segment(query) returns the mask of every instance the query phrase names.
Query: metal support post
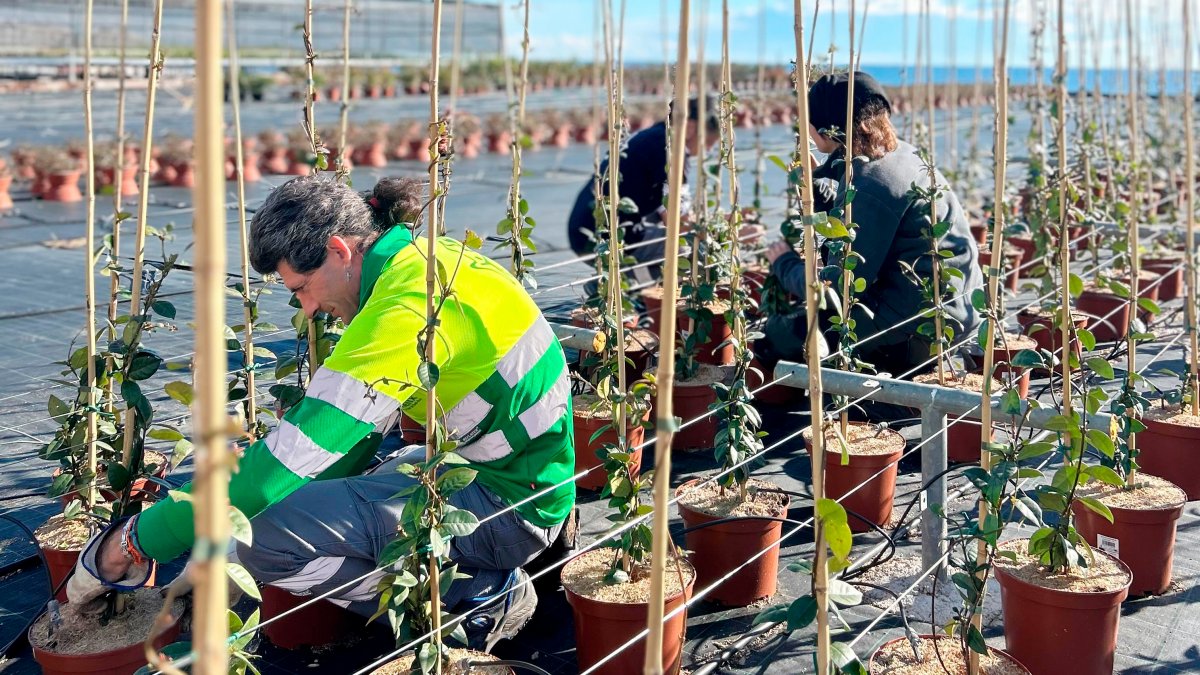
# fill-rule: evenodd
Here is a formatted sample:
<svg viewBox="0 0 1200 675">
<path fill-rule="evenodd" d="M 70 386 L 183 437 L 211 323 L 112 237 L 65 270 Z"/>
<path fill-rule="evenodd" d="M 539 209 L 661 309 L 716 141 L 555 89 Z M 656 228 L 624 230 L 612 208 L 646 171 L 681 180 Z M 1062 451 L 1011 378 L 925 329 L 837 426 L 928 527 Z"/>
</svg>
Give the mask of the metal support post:
<svg viewBox="0 0 1200 675">
<path fill-rule="evenodd" d="M 941 409 L 930 407 L 921 411 L 921 438 L 924 443 L 921 449 L 921 460 L 922 482 L 930 481 L 924 494 L 921 515 L 922 569 L 930 569 L 944 555 L 947 532 L 946 520 L 942 516 L 947 498 L 946 479 L 943 473 L 948 467 L 946 430 L 947 414 Z M 943 560 L 937 567 L 936 572 L 940 580 L 945 580 L 946 564 Z M 931 476 L 938 477 L 930 482 Z"/>
</svg>

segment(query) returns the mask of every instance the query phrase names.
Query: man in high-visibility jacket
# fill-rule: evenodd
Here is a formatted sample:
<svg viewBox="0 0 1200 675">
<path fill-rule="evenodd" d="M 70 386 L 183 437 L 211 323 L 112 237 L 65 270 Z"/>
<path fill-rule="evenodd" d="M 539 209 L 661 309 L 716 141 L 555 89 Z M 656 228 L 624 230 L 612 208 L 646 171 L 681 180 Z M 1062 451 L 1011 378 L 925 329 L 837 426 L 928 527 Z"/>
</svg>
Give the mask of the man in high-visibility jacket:
<svg viewBox="0 0 1200 675">
<path fill-rule="evenodd" d="M 229 485 L 230 502 L 252 520 L 253 545 L 238 545 L 237 558 L 260 580 L 299 595 L 319 594 L 355 582 L 333 596 L 339 604 L 370 615 L 376 609 L 379 553 L 395 537 L 406 499 L 394 497 L 414 480 L 387 467 L 359 476 L 374 457 L 378 436 L 392 428 L 401 411 L 424 423 L 427 400 L 418 383 L 418 334 L 426 324 L 426 243 L 412 233 L 423 203 L 418 182 L 383 178 L 367 198 L 338 182 L 312 177 L 294 179 L 276 189 L 253 217 L 250 260 L 260 273 L 278 273 L 309 316 L 324 310 L 347 324 L 336 348 L 314 376 L 303 399 L 285 414 L 277 429 L 247 448 Z M 440 312 L 435 357 L 441 374 L 435 390 L 448 435 L 459 443 L 457 451 L 478 473 L 474 483 L 449 497 L 451 505 L 472 511 L 482 523 L 472 534 L 453 539 L 452 557 L 472 579 L 456 582 L 444 600 L 449 609 L 506 594 L 467 623 L 473 646 L 490 647 L 498 639 L 513 636 L 531 616 L 537 600 L 522 567 L 555 540 L 574 503 L 574 456 L 569 381 L 563 350 L 532 299 L 504 268 L 450 238 L 437 241 L 437 259 L 452 278 L 453 293 Z M 86 601 L 104 592 L 101 583 L 128 579 L 144 560 L 170 561 L 194 543 L 192 503 L 168 498 L 102 536 L 77 572 L 71 599 Z"/>
</svg>

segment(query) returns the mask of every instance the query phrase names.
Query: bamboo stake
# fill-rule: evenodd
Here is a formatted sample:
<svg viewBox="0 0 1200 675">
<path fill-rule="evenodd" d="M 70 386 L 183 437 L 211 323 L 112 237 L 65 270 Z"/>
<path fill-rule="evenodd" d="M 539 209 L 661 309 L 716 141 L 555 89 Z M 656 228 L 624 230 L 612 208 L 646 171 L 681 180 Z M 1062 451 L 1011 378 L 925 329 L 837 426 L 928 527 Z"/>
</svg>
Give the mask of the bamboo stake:
<svg viewBox="0 0 1200 675">
<path fill-rule="evenodd" d="M 852 185 L 853 175 L 854 141 L 854 93 L 855 89 L 854 72 L 855 28 L 855 0 L 850 0 L 849 23 L 849 57 L 850 71 L 847 83 L 847 94 L 843 149 L 844 153 L 844 189 L 848 191 Z M 842 274 L 841 303 L 843 308 L 850 307 L 850 276 L 844 269 Z M 849 438 L 849 419 L 848 406 L 842 406 L 839 418 L 839 429 L 842 438 Z M 851 201 L 844 204 L 844 221 L 847 228 L 851 227 L 853 222 Z M 852 239 L 848 239 L 844 248 L 843 260 L 848 260 L 852 253 Z M 842 364 L 850 368 L 849 358 Z M 846 320 L 850 320 L 847 314 Z"/>
<path fill-rule="evenodd" d="M 932 50 L 931 9 L 930 0 L 925 0 L 923 16 L 924 28 L 925 65 L 928 70 L 926 78 L 926 98 L 928 118 L 928 153 L 930 188 L 937 188 L 935 107 L 934 94 L 935 86 L 932 71 Z M 932 256 L 932 269 L 930 277 L 935 314 L 936 353 L 938 384 L 944 386 L 946 382 L 944 349 L 941 341 L 944 329 L 944 319 L 941 312 L 942 301 L 940 272 L 941 268 L 941 259 L 936 250 L 939 239 L 935 236 L 931 242 L 935 252 Z M 938 223 L 936 194 L 931 191 L 929 203 L 931 228 Z M 990 348 L 990 344 L 984 347 L 985 352 Z"/>
<path fill-rule="evenodd" d="M 148 215 L 149 197 L 150 163 L 152 158 L 154 115 L 158 83 L 162 72 L 161 29 L 163 10 L 163 0 L 156 0 L 153 14 L 146 100 L 146 108 L 141 149 L 141 161 L 139 199 L 133 256 L 134 257 L 131 286 L 130 316 L 137 316 L 140 312 L 145 242 Z M 122 457 L 122 463 L 128 467 L 132 458 L 133 434 L 124 434 Z M 125 410 L 124 423 L 125 429 L 132 429 L 134 424 L 134 410 Z"/>
<path fill-rule="evenodd" d="M 672 263 L 678 259 L 681 206 L 678 196 L 682 185 L 685 154 L 685 133 L 676 132 L 671 137 L 672 148 L 669 157 L 668 199 L 664 265 L 660 356 L 657 374 L 657 394 L 656 447 L 659 453 L 654 479 L 654 504 L 652 530 L 652 552 L 648 631 L 643 672 L 652 675 L 663 673 L 663 633 L 664 627 L 666 558 L 671 547 L 668 531 L 672 439 L 675 425 L 672 397 L 675 374 L 676 308 L 678 298 L 678 265 Z M 690 22 L 690 0 L 681 0 L 674 99 L 674 112 L 685 119 L 689 96 L 689 74 L 688 33 Z"/>
<path fill-rule="evenodd" d="M 457 104 L 460 86 L 461 68 L 461 55 L 463 30 L 464 4 L 463 0 L 456 0 L 453 45 L 450 74 L 451 79 L 450 86 L 450 99 L 449 110 L 451 114 L 450 121 L 454 120 L 454 114 L 458 111 Z"/>
<path fill-rule="evenodd" d="M 763 178 L 765 174 L 765 154 L 762 138 L 762 130 L 765 119 L 765 72 L 766 20 L 767 11 L 766 0 L 761 0 L 759 8 L 759 15 L 757 41 L 757 61 L 755 93 L 755 112 L 756 118 L 754 127 L 755 137 L 755 175 L 753 204 L 756 210 L 762 208 L 762 194 L 764 189 Z M 735 235 L 735 241 L 741 238 Z"/>
<path fill-rule="evenodd" d="M 693 203 L 693 235 L 690 276 L 693 288 L 699 287 L 701 278 L 708 276 L 700 255 L 706 239 L 706 217 L 708 196 L 707 173 L 704 165 L 707 143 L 707 71 L 705 59 L 705 49 L 707 26 L 707 0 L 701 0 L 698 21 L 699 28 L 697 40 L 697 119 L 695 120 L 697 137 L 697 180 L 696 197 Z M 689 319 L 689 330 L 695 331 L 695 322 Z M 686 130 L 686 124 L 681 127 Z"/>
<path fill-rule="evenodd" d="M 512 251 L 511 262 L 513 275 L 523 283 L 525 279 L 524 250 L 520 233 L 525 224 L 520 205 L 522 199 L 520 185 L 522 162 L 522 137 L 524 133 L 525 119 L 524 115 L 527 92 L 527 77 L 530 41 L 529 36 L 530 0 L 524 0 L 521 77 L 518 87 L 515 105 L 511 99 L 511 77 L 509 78 L 510 106 L 509 112 L 510 128 L 511 181 L 508 196 L 508 218 L 512 221 L 510 235 L 512 242 Z"/>
<path fill-rule="evenodd" d="M 119 267 L 120 240 L 122 217 L 124 158 L 126 137 L 125 128 L 126 80 L 126 54 L 128 15 L 128 0 L 121 0 L 121 15 L 118 42 L 118 80 L 116 118 L 116 141 L 114 179 L 113 207 L 114 219 L 111 237 L 110 255 L 114 268 Z M 118 269 L 112 269 L 110 275 L 110 298 L 108 306 L 108 332 L 110 341 L 117 339 L 116 323 L 120 285 L 120 274 Z M 113 413 L 115 399 L 114 395 L 115 379 L 110 377 L 106 381 L 105 405 L 108 411 Z M 113 370 L 113 360 L 110 356 L 106 361 L 109 372 Z"/>
<path fill-rule="evenodd" d="M 196 542 L 193 551 L 195 612 L 193 621 L 194 647 L 198 657 L 193 672 L 199 675 L 224 675 L 228 672 L 226 550 L 229 535 L 228 496 L 227 492 L 232 455 L 226 445 L 225 339 L 224 290 L 226 255 L 224 168 L 221 3 L 217 0 L 197 0 L 195 16 L 196 36 L 195 46 L 196 82 L 195 137 L 196 180 L 194 192 L 195 218 L 196 392 L 195 421 L 197 436 L 194 511 Z"/>
<path fill-rule="evenodd" d="M 95 168 L 92 102 L 93 0 L 85 0 L 84 50 L 84 90 L 83 94 L 86 143 L 86 208 L 85 287 L 87 358 L 87 428 L 86 433 L 88 482 L 84 503 L 89 510 L 96 503 L 97 439 L 98 432 L 95 352 L 97 337 L 95 318 L 96 307 L 95 288 Z"/>
<path fill-rule="evenodd" d="M 304 110 L 305 126 L 314 155 L 318 152 L 318 143 L 314 109 L 315 103 L 315 92 L 314 69 L 315 54 L 312 41 L 312 26 L 313 0 L 305 0 L 305 14 L 302 34 L 306 55 L 305 61 L 306 83 L 306 90 Z M 313 378 L 319 366 L 317 318 L 315 314 L 306 321 L 309 381 Z M 314 172 L 319 171 L 319 155 L 318 162 L 313 168 Z"/>
<path fill-rule="evenodd" d="M 235 0 L 225 0 L 227 14 L 228 50 L 230 77 L 229 86 L 234 132 L 237 206 L 242 284 L 244 329 L 243 352 L 247 401 L 246 430 L 253 431 L 257 425 L 256 389 L 255 385 L 253 327 L 253 315 L 250 291 L 249 251 L 244 172 L 245 167 L 240 109 L 240 67 L 237 44 Z"/>
<path fill-rule="evenodd" d="M 350 27 L 352 4 L 352 0 L 345 0 L 343 8 L 343 46 L 342 63 L 343 67 L 341 99 L 339 109 L 339 135 L 338 154 L 335 171 L 340 180 L 348 174 L 346 153 L 347 143 L 349 105 L 350 91 Z"/>
<path fill-rule="evenodd" d="M 442 10 L 443 0 L 433 0 L 433 19 L 430 73 L 430 151 L 429 178 L 431 191 L 428 209 L 426 232 L 427 241 L 426 260 L 426 314 L 429 328 L 424 347 L 424 361 L 430 364 L 436 364 L 436 329 L 433 324 L 436 315 L 435 300 L 437 248 L 436 226 L 439 221 L 439 160 L 441 152 L 440 133 L 439 80 Z M 437 651 L 435 672 L 442 673 L 442 651 L 440 581 L 440 572 L 436 557 L 430 552 L 429 565 L 432 639 Z M 426 410 L 426 461 L 432 459 L 437 451 L 436 423 L 437 413 L 436 382 L 431 382 L 427 393 Z"/>
<path fill-rule="evenodd" d="M 1008 69 L 1007 59 L 1010 0 L 1004 0 L 1000 30 L 1001 38 L 995 52 L 995 64 L 994 68 L 996 109 L 994 123 L 995 168 L 994 173 L 994 199 L 991 262 L 987 270 L 989 306 L 998 306 L 997 299 L 1001 293 L 999 285 L 1002 272 L 1004 227 L 1003 195 L 1007 167 Z M 986 472 L 991 470 L 991 453 L 984 448 L 991 440 L 992 420 L 990 405 L 994 351 L 988 347 L 993 344 L 997 328 L 998 312 L 987 320 L 983 353 L 983 380 L 981 392 L 981 466 Z M 969 675 L 979 674 L 979 653 L 969 649 Z M 987 501 L 981 497 L 978 503 L 979 522 L 985 521 L 989 510 Z M 978 630 L 982 628 L 982 612 L 972 608 L 971 624 Z M 987 560 L 987 543 L 980 540 L 978 544 L 977 560 Z M 982 608 L 986 589 L 981 590 L 976 607 Z M 984 579 L 984 572 L 977 576 Z"/>
<path fill-rule="evenodd" d="M 623 59 L 625 0 L 620 1 L 620 23 L 613 41 L 606 42 L 606 52 L 608 59 L 606 80 L 608 92 L 609 138 L 608 189 L 609 204 L 608 231 L 610 241 L 608 261 L 609 265 L 608 303 L 615 322 L 618 390 L 622 395 L 626 394 L 627 381 L 626 372 L 626 337 L 623 316 L 623 300 L 620 264 L 622 259 L 619 205 L 619 186 L 623 108 L 623 83 L 624 63 Z M 627 406 L 622 401 L 614 411 L 615 430 L 621 452 L 626 450 Z M 616 73 L 613 67 L 612 42 L 617 41 Z M 626 572 L 630 561 L 625 560 Z"/>
<path fill-rule="evenodd" d="M 1069 348 L 1072 328 L 1070 281 L 1070 240 L 1068 229 L 1068 172 L 1066 112 L 1067 94 L 1066 80 L 1068 72 L 1066 49 L 1065 9 L 1064 0 L 1057 0 L 1057 45 L 1058 49 L 1057 64 L 1057 139 L 1059 195 L 1059 252 L 1061 301 L 1060 314 L 1060 342 L 1062 346 L 1061 369 L 1063 385 L 1064 414 L 1069 415 L 1071 391 L 1071 369 Z"/>
<path fill-rule="evenodd" d="M 1139 218 L 1140 208 L 1140 184 L 1135 173 L 1131 185 L 1131 206 L 1127 220 L 1127 243 L 1130 260 L 1130 290 L 1128 302 L 1130 307 L 1127 329 L 1127 378 L 1138 372 L 1134 323 L 1137 319 L 1140 290 Z M 1126 0 L 1125 4 L 1127 15 L 1127 37 L 1129 45 L 1129 62 L 1130 84 L 1128 102 L 1129 108 L 1130 160 L 1135 172 L 1139 170 L 1140 160 L 1139 118 L 1137 100 L 1134 15 L 1132 0 Z M 1136 451 L 1136 433 L 1129 433 L 1128 448 L 1129 458 L 1133 457 Z M 1125 477 L 1127 485 L 1133 485 L 1137 465 L 1131 461 L 1129 470 Z"/>
<path fill-rule="evenodd" d="M 1186 190 L 1185 194 L 1186 230 L 1187 307 L 1186 316 L 1190 350 L 1189 371 L 1192 390 L 1191 415 L 1200 415 L 1200 379 L 1197 372 L 1200 361 L 1200 349 L 1197 332 L 1197 274 L 1195 249 L 1196 245 L 1195 188 L 1195 154 L 1192 76 L 1192 22 L 1190 14 L 1191 0 L 1181 0 L 1183 5 L 1184 38 L 1183 95 L 1185 134 L 1185 172 Z"/>
<path fill-rule="evenodd" d="M 818 341 L 820 334 L 817 328 L 817 319 L 819 311 L 818 284 L 816 276 L 818 257 L 812 220 L 814 209 L 812 165 L 805 157 L 800 163 L 802 172 L 801 213 L 805 221 L 804 236 L 806 291 L 806 312 L 808 327 L 806 346 L 809 375 L 809 388 L 812 441 L 812 463 L 813 499 L 814 505 L 825 497 L 824 468 L 823 392 Z M 817 629 L 816 652 L 817 672 L 823 675 L 829 672 L 830 656 L 830 639 L 827 600 L 828 584 L 827 556 L 822 522 L 819 518 L 814 520 L 813 594 L 817 605 L 816 616 Z M 803 60 L 803 0 L 794 0 L 794 34 L 796 50 L 796 100 L 801 148 L 806 150 L 808 145 L 806 135 L 810 120 L 807 102 L 809 62 Z"/>
<path fill-rule="evenodd" d="M 957 31 L 957 9 L 955 3 L 949 3 L 949 9 L 947 43 L 948 61 L 950 77 L 947 97 L 949 106 L 949 162 L 947 166 L 956 176 L 959 172 L 958 139 L 958 87 L 956 37 Z"/>
</svg>

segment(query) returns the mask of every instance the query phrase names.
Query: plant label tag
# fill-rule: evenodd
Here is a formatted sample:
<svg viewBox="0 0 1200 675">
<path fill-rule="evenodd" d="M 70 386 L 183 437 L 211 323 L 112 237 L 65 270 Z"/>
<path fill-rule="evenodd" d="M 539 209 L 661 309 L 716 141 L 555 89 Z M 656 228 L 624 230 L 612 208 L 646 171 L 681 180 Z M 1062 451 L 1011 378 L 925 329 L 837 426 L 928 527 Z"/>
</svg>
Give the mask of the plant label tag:
<svg viewBox="0 0 1200 675">
<path fill-rule="evenodd" d="M 928 495 L 927 491 L 922 490 L 919 496 L 919 511 L 922 513 L 928 509 Z"/>
<path fill-rule="evenodd" d="M 1119 541 L 1116 537 L 1111 537 L 1101 534 L 1097 534 L 1097 548 L 1116 557 L 1120 557 L 1119 549 L 1120 547 Z"/>
</svg>

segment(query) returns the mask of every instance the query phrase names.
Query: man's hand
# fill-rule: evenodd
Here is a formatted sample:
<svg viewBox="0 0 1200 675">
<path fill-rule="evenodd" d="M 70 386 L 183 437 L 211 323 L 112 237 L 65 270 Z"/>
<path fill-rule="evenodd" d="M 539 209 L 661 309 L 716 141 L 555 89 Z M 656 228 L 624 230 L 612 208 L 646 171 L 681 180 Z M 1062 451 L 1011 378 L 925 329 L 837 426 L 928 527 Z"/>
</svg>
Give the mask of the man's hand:
<svg viewBox="0 0 1200 675">
<path fill-rule="evenodd" d="M 97 556 L 98 570 L 102 581 L 115 582 L 125 578 L 132 564 L 132 560 L 126 557 L 120 548 L 120 538 L 119 531 L 115 531 L 101 543 Z"/>
<path fill-rule="evenodd" d="M 769 263 L 772 264 L 782 255 L 789 252 L 794 252 L 793 246 L 783 240 L 779 240 L 770 245 L 767 249 L 765 253 Z"/>
<path fill-rule="evenodd" d="M 94 610 L 96 602 L 114 588 L 132 590 L 143 586 L 149 577 L 149 561 L 136 563 L 123 552 L 121 545 L 122 532 L 129 520 L 113 524 L 91 537 L 85 545 L 66 587 L 67 596 L 71 604 L 79 611 L 87 613 Z"/>
</svg>

